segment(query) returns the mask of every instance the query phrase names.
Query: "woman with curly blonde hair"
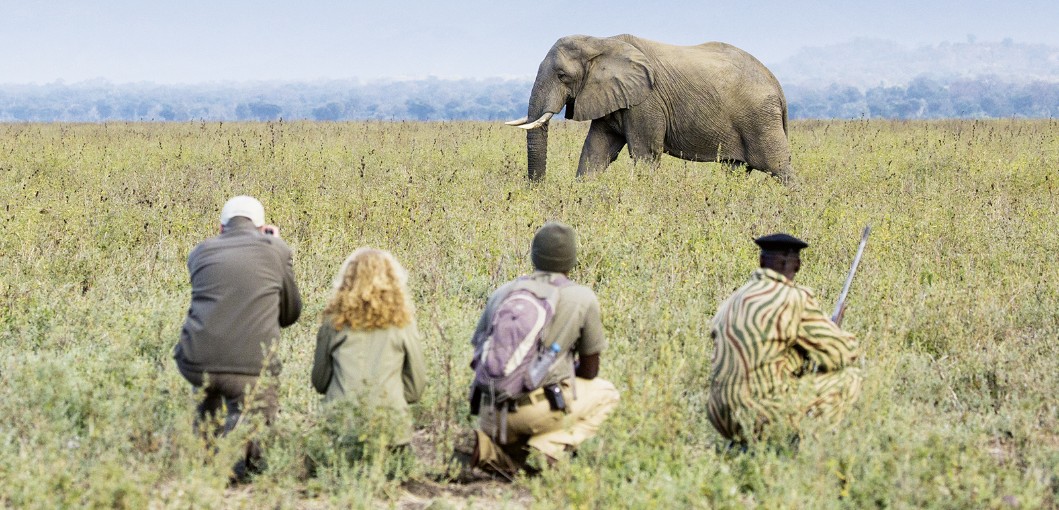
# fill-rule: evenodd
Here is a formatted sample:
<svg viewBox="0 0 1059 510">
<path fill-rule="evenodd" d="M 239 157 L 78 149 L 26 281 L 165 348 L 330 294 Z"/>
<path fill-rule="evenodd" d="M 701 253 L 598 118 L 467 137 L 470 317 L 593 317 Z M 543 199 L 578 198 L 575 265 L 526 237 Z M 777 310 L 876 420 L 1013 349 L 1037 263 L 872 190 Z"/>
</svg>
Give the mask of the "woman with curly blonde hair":
<svg viewBox="0 0 1059 510">
<path fill-rule="evenodd" d="M 414 310 L 407 287 L 407 272 L 388 251 L 364 247 L 356 250 L 344 261 L 334 280 L 332 294 L 323 312 L 322 322 L 318 334 L 311 380 L 317 392 L 325 394 L 325 402 L 354 397 L 360 405 L 388 408 L 408 417 L 408 404 L 418 401 L 424 388 L 426 371 L 414 317 Z M 405 430 L 397 431 L 393 445 L 409 444 L 413 427 L 409 418 Z"/>
</svg>

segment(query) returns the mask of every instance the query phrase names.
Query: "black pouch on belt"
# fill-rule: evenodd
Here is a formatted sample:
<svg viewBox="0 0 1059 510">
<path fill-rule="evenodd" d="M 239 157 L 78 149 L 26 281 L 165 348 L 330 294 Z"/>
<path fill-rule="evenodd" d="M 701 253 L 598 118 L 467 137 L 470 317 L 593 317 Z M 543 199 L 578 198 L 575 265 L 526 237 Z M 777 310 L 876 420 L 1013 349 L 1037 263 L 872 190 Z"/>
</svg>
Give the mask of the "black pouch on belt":
<svg viewBox="0 0 1059 510">
<path fill-rule="evenodd" d="M 565 401 L 562 393 L 561 388 L 558 384 L 551 384 L 543 387 L 545 395 L 550 404 L 550 408 L 555 411 L 566 411 L 566 406 Z"/>
<path fill-rule="evenodd" d="M 479 414 L 482 395 L 482 391 L 477 385 L 473 385 L 470 391 L 469 408 L 470 406 L 470 415 L 475 416 Z"/>
</svg>

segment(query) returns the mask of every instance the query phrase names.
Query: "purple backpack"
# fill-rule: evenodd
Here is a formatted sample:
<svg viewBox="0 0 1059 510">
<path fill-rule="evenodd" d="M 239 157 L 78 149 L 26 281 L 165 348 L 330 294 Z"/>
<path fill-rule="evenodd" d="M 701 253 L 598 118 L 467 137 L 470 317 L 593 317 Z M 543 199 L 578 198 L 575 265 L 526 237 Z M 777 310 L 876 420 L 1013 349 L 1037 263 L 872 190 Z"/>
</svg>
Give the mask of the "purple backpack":
<svg viewBox="0 0 1059 510">
<path fill-rule="evenodd" d="M 545 351 L 544 339 L 554 315 L 560 289 L 572 283 L 564 277 L 560 276 L 553 282 L 542 282 L 523 277 L 518 279 L 509 293 L 501 300 L 494 313 L 477 361 L 475 371 L 475 384 L 491 397 L 493 404 L 498 406 L 504 402 L 518 398 L 536 389 L 530 377 L 530 369 Z"/>
</svg>

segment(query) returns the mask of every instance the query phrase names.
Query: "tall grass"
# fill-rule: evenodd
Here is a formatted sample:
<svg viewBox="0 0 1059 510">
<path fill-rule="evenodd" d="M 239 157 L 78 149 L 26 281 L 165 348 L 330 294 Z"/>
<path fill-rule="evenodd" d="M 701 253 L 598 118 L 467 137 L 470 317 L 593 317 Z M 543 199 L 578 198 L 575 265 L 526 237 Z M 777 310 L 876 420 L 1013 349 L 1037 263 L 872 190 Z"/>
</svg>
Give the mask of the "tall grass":
<svg viewBox="0 0 1059 510">
<path fill-rule="evenodd" d="M 665 157 L 657 171 L 634 165 L 624 156 L 606 171 L 579 182 L 573 176 L 585 125 L 562 122 L 552 127 L 549 176 L 540 184 L 526 184 L 523 132 L 485 123 L 0 124 L 0 505 L 24 507 L 370 506 L 396 504 L 416 481 L 426 484 L 443 473 L 454 436 L 470 427 L 465 399 L 470 332 L 490 291 L 528 269 L 528 240 L 545 219 L 560 219 L 576 227 L 581 237 L 580 265 L 570 276 L 595 288 L 609 341 L 601 373 L 622 391 L 622 405 L 575 460 L 537 477 L 450 499 L 473 506 L 599 507 L 1055 507 L 1059 498 L 1059 347 L 1059 280 L 1053 263 L 1059 240 L 1059 121 L 793 122 L 791 133 L 796 178 L 789 188 L 763 176 Z M 742 455 L 729 454 L 705 417 L 711 346 L 707 324 L 718 303 L 749 276 L 757 260 L 751 237 L 784 230 L 810 242 L 799 278 L 829 307 L 838 293 L 864 223 L 874 226 L 844 323 L 865 345 L 867 379 L 861 400 L 839 431 L 811 430 L 797 452 L 761 448 Z M 270 468 L 247 488 L 226 489 L 226 472 L 250 426 L 209 454 L 191 427 L 195 399 L 170 359 L 190 293 L 184 264 L 190 248 L 216 231 L 219 208 L 228 197 L 244 193 L 258 197 L 295 252 L 295 269 L 306 306 L 303 319 L 282 336 L 281 422 L 263 433 Z M 372 437 L 379 426 L 324 412 L 308 381 L 315 333 L 333 274 L 346 255 L 363 244 L 392 250 L 409 270 L 431 383 L 415 414 L 420 457 L 409 467 L 379 451 L 351 464 L 330 452 L 352 427 L 358 439 Z"/>
</svg>

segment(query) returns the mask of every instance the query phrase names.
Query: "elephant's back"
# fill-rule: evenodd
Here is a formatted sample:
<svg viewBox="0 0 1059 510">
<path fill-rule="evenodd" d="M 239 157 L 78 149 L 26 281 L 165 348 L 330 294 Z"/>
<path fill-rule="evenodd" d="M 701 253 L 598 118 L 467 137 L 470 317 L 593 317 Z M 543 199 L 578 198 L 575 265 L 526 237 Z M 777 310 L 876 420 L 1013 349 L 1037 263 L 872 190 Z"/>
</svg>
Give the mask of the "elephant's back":
<svg viewBox="0 0 1059 510">
<path fill-rule="evenodd" d="M 683 47 L 685 58 L 695 61 L 714 72 L 722 72 L 734 75 L 741 74 L 748 78 L 768 79 L 775 80 L 772 74 L 762 62 L 748 52 L 730 44 L 719 42 L 709 42 L 698 45 Z"/>
<path fill-rule="evenodd" d="M 778 81 L 762 62 L 746 51 L 725 42 L 708 42 L 691 46 L 673 45 L 626 35 L 616 37 L 628 42 L 644 53 L 649 59 L 657 63 L 661 69 L 655 70 L 675 76 L 681 76 L 692 81 L 722 84 L 726 82 L 743 89 L 746 85 L 760 85 L 767 89 L 770 94 L 780 90 Z M 718 77 L 727 77 L 719 82 Z"/>
<path fill-rule="evenodd" d="M 715 119 L 721 124 L 735 129 L 725 135 L 717 132 L 717 137 L 736 136 L 736 132 L 744 130 L 747 123 L 753 124 L 758 115 L 785 117 L 787 108 L 785 95 L 777 79 L 765 65 L 745 50 L 723 42 L 708 42 L 691 46 L 672 45 L 630 36 L 622 36 L 623 40 L 637 47 L 655 64 L 655 86 L 659 96 L 671 113 L 671 123 L 681 123 L 688 119 L 703 118 Z M 681 128 L 670 125 L 671 132 Z"/>
<path fill-rule="evenodd" d="M 772 77 L 771 72 L 754 56 L 742 49 L 727 43 L 714 41 L 691 46 L 681 46 L 645 39 L 627 34 L 612 37 L 621 40 L 634 46 L 654 61 L 671 66 L 679 66 L 687 70 L 698 70 L 707 72 L 744 73 Z"/>
<path fill-rule="evenodd" d="M 744 50 L 731 44 L 717 41 L 712 41 L 697 45 L 687 46 L 687 48 L 702 52 L 710 53 L 719 56 L 725 55 L 731 58 L 744 58 L 756 61 L 760 64 L 760 62 L 752 55 Z"/>
<path fill-rule="evenodd" d="M 782 111 L 786 112 L 786 100 L 778 80 L 766 66 L 749 53 L 735 46 L 721 42 L 709 42 L 698 45 L 678 47 L 682 50 L 675 53 L 673 66 L 681 69 L 690 83 L 708 83 L 710 91 L 708 101 L 724 103 L 732 102 L 725 109 L 735 106 L 753 105 L 768 108 L 775 104 Z"/>
</svg>

